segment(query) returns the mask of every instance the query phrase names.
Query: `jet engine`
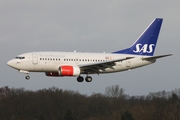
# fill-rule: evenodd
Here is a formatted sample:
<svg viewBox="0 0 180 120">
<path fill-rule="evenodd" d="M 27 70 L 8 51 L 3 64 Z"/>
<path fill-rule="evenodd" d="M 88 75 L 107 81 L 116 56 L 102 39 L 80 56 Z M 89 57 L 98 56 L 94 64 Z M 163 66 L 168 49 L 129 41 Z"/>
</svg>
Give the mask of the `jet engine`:
<svg viewBox="0 0 180 120">
<path fill-rule="evenodd" d="M 48 76 L 79 76 L 80 74 L 80 68 L 79 67 L 69 66 L 61 66 L 60 65 L 59 70 L 58 72 L 47 72 L 45 73 L 47 77 Z"/>
</svg>

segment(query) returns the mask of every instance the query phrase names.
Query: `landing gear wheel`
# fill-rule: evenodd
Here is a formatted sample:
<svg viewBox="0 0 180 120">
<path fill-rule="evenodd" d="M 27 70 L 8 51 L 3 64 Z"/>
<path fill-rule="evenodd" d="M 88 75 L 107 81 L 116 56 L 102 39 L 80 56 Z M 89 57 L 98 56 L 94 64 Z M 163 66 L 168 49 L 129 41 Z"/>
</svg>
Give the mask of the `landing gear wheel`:
<svg viewBox="0 0 180 120">
<path fill-rule="evenodd" d="M 91 82 L 92 81 L 92 77 L 90 76 L 86 76 L 85 80 L 87 81 L 85 82 Z"/>
<path fill-rule="evenodd" d="M 30 79 L 30 76 L 27 76 L 25 77 L 27 81 L 28 80 Z"/>
<path fill-rule="evenodd" d="M 78 82 L 83 82 L 84 80 L 85 79 L 81 76 L 78 76 L 77 79 Z"/>
</svg>

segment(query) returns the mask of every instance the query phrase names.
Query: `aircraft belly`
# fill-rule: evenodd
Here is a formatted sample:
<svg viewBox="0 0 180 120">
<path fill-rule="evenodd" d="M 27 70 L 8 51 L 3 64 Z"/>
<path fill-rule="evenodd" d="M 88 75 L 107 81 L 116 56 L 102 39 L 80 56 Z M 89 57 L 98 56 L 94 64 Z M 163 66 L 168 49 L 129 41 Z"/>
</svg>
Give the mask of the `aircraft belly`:
<svg viewBox="0 0 180 120">
<path fill-rule="evenodd" d="M 47 72 L 51 71 L 51 72 L 59 70 L 56 68 L 59 68 L 54 66 L 56 65 L 36 65 L 34 72 Z"/>
</svg>

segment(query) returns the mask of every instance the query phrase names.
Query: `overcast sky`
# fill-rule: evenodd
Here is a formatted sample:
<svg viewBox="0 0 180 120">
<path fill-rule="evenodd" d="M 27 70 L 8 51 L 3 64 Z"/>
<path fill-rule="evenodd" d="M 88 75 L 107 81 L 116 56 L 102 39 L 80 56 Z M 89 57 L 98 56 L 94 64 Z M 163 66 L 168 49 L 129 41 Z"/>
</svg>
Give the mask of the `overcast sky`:
<svg viewBox="0 0 180 120">
<path fill-rule="evenodd" d="M 156 0 L 50 0 L 0 0 L 0 52 L 1 56 L 0 65 L 0 69 L 1 73 L 0 78 L 0 87 L 7 86 L 17 88 L 23 87 L 28 90 L 36 90 L 45 88 L 49 88 L 53 86 L 64 89 L 78 91 L 83 94 L 104 93 L 107 86 L 118 85 L 125 90 L 125 94 L 134 95 L 146 95 L 150 92 L 157 92 L 163 90 L 170 91 L 180 87 L 180 80 L 179 63 L 180 57 L 179 53 L 180 49 L 179 45 L 180 41 L 180 6 L 180 0 L 162 0 L 164 1 Z M 129 47 L 152 21 L 153 19 L 158 17 L 163 18 L 164 19 L 155 53 L 157 55 L 171 53 L 175 54 L 173 56 L 157 60 L 155 64 L 129 71 L 102 75 L 92 75 L 93 79 L 91 83 L 84 82 L 82 83 L 78 83 L 75 77 L 59 77 L 57 78 L 47 77 L 42 73 L 30 73 L 31 78 L 29 81 L 25 80 L 25 75 L 6 65 L 7 61 L 23 53 L 35 51 L 67 51 L 71 52 L 75 50 L 81 52 L 112 52 Z"/>
</svg>

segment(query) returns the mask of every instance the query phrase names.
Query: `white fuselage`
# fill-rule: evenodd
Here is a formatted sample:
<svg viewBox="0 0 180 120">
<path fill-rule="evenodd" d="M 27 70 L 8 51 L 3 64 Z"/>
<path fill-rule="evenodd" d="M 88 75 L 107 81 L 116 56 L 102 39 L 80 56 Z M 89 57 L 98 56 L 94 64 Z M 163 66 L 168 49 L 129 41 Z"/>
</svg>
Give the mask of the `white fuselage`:
<svg viewBox="0 0 180 120">
<path fill-rule="evenodd" d="M 132 69 L 146 65 L 156 62 L 153 60 L 154 61 L 150 61 L 142 60 L 143 57 L 147 57 L 146 56 L 132 55 L 126 54 L 122 54 L 102 53 L 89 53 L 69 52 L 30 52 L 32 53 L 27 53 L 19 55 L 16 59 L 13 59 L 8 62 L 11 66 L 12 67 L 20 71 L 25 73 L 28 72 L 57 72 L 59 69 L 59 67 L 65 65 L 78 66 L 86 64 L 91 64 L 100 62 L 104 62 L 118 59 L 128 57 L 134 57 L 134 58 L 118 62 L 114 62 L 117 63 L 111 68 L 107 68 L 99 73 L 106 73 L 117 72 Z M 81 71 L 81 74 L 83 74 L 83 71 Z"/>
</svg>

